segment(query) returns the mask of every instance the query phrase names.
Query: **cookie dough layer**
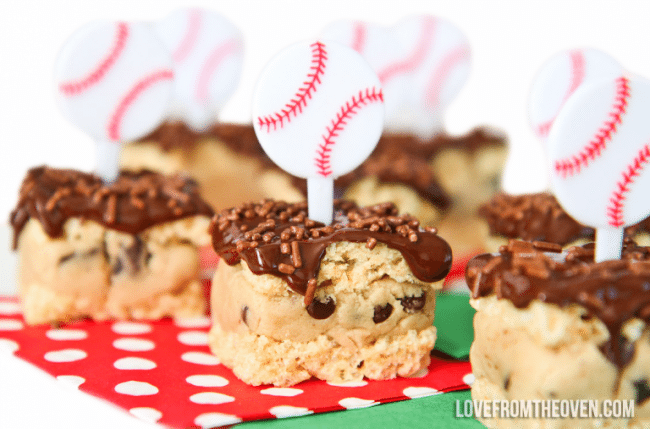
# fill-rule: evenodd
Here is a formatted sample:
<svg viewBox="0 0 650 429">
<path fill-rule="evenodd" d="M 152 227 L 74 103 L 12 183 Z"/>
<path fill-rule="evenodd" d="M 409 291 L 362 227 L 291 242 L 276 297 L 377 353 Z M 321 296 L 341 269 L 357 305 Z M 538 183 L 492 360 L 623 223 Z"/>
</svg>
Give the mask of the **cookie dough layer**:
<svg viewBox="0 0 650 429">
<path fill-rule="evenodd" d="M 233 266 L 220 264 L 214 276 L 211 302 L 213 325 L 210 334 L 210 348 L 238 377 L 251 385 L 272 384 L 285 387 L 313 377 L 335 382 L 358 380 L 363 378 L 384 379 L 410 375 L 427 366 L 435 340 L 434 316 L 435 290 L 441 288 L 442 282 L 426 283 L 415 278 L 400 253 L 380 243 L 371 251 L 363 243 L 337 242 L 329 245 L 320 266 L 314 299 L 310 308 L 305 308 L 304 297 L 290 289 L 284 279 L 271 275 L 254 275 L 243 261 Z"/>
<path fill-rule="evenodd" d="M 482 423 L 491 428 L 585 428 L 608 427 L 615 428 L 650 427 L 650 402 L 648 398 L 650 378 L 650 330 L 640 319 L 631 319 L 623 327 L 622 334 L 629 341 L 634 343 L 634 354 L 631 361 L 620 373 L 615 365 L 604 356 L 599 347 L 609 339 L 609 331 L 599 319 L 583 317 L 587 312 L 582 306 L 574 305 L 563 308 L 535 300 L 526 308 L 518 309 L 508 300 L 489 296 L 469 301 L 477 311 L 474 321 L 475 337 L 470 354 L 473 373 L 476 379 L 472 387 L 473 400 L 596 399 L 636 399 L 635 418 L 631 420 L 613 419 L 481 419 Z"/>
<path fill-rule="evenodd" d="M 198 248 L 209 243 L 207 231 L 209 220 L 206 216 L 195 216 L 150 227 L 139 234 L 132 235 L 108 229 L 98 223 L 72 218 L 65 222 L 62 236 L 54 239 L 47 235 L 38 221 L 30 219 L 20 234 L 18 242 L 19 262 L 19 285 L 26 322 L 30 324 L 66 322 L 86 316 L 98 321 L 109 317 L 124 318 L 160 318 L 166 316 L 190 316 L 203 314 L 206 306 L 199 280 Z"/>
</svg>

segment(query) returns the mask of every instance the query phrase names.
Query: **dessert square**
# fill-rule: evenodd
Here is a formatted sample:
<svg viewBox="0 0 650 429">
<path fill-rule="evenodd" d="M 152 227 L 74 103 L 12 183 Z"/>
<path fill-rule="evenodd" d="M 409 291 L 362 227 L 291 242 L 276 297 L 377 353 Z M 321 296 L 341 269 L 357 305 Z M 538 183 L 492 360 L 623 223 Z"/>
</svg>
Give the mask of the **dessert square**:
<svg viewBox="0 0 650 429">
<path fill-rule="evenodd" d="M 451 264 L 451 251 L 447 243 L 437 235 L 434 229 L 421 229 L 418 221 L 410 215 L 399 215 L 393 203 L 361 208 L 350 202 L 340 201 L 335 202 L 335 219 L 331 225 L 324 225 L 307 218 L 307 204 L 264 201 L 257 204 L 244 204 L 217 214 L 211 224 L 214 249 L 223 258 L 214 275 L 211 296 L 212 326 L 208 340 L 213 353 L 241 379 L 251 385 L 269 384 L 288 386 L 313 377 L 333 382 L 359 380 L 363 378 L 386 379 L 413 374 L 428 365 L 437 334 L 434 326 L 435 290 L 440 289 Z"/>
<path fill-rule="evenodd" d="M 123 318 L 159 318 L 165 316 L 186 316 L 202 314 L 206 306 L 199 277 L 198 248 L 209 243 L 207 229 L 212 211 L 200 198 L 193 182 L 179 176 L 167 177 L 151 172 L 123 173 L 111 184 L 103 184 L 99 177 L 78 171 L 57 169 L 43 166 L 31 169 L 23 181 L 17 206 L 10 217 L 14 231 L 14 248 L 19 252 L 19 291 L 27 324 L 59 323 L 85 317 L 100 320 L 110 317 Z"/>
</svg>

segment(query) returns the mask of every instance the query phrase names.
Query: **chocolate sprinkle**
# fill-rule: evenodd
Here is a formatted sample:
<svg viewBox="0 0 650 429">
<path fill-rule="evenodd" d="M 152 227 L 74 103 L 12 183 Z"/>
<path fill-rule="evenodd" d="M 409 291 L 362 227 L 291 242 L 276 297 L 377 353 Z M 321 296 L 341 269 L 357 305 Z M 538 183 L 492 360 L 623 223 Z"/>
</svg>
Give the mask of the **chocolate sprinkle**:
<svg viewBox="0 0 650 429">
<path fill-rule="evenodd" d="M 61 236 L 65 222 L 70 218 L 76 217 L 97 222 L 109 228 L 132 234 L 136 234 L 153 225 L 196 215 L 212 216 L 213 211 L 199 196 L 196 182 L 181 176 L 167 176 L 147 171 L 138 173 L 122 172 L 113 183 L 105 185 L 98 176 L 74 170 L 58 169 L 41 166 L 29 170 L 22 184 L 18 203 L 11 215 L 10 220 L 14 230 L 14 250 L 17 245 L 17 239 L 28 220 L 33 217 L 38 220 L 47 234 L 52 238 Z"/>
<path fill-rule="evenodd" d="M 511 240 L 509 244 L 500 248 L 499 253 L 479 255 L 470 261 L 466 270 L 466 279 L 474 299 L 494 294 L 500 299 L 508 299 L 516 308 L 525 308 L 535 299 L 562 307 L 574 304 L 584 307 L 587 312 L 587 318 L 596 317 L 604 323 L 610 334 L 610 339 L 601 345 L 601 350 L 608 359 L 621 369 L 628 363 L 634 353 L 633 346 L 621 333 L 623 325 L 631 319 L 638 318 L 650 323 L 650 252 L 650 247 L 639 247 L 629 239 L 625 239 L 621 259 L 595 263 L 593 243 L 580 247 L 571 247 L 564 253 L 545 253 L 529 242 Z"/>
<path fill-rule="evenodd" d="M 425 282 L 432 282 L 444 279 L 451 266 L 451 250 L 448 244 L 435 233 L 420 230 L 416 219 L 409 215 L 399 215 L 393 203 L 387 203 L 361 208 L 348 201 L 335 201 L 335 211 L 334 222 L 329 226 L 307 218 L 307 203 L 291 204 L 266 200 L 256 204 L 249 203 L 221 212 L 213 218 L 210 228 L 214 248 L 226 264 L 234 265 L 244 260 L 252 272 L 259 275 L 270 274 L 284 279 L 292 290 L 302 295 L 307 294 L 309 281 L 317 278 L 321 261 L 329 244 L 341 241 L 365 243 L 372 238 L 400 252 L 416 277 Z M 294 253 L 300 253 L 301 264 L 294 263 Z M 325 280 L 319 287 L 330 284 Z M 271 237 L 265 240 L 259 238 L 264 236 Z M 312 291 L 316 285 L 312 282 Z"/>
</svg>

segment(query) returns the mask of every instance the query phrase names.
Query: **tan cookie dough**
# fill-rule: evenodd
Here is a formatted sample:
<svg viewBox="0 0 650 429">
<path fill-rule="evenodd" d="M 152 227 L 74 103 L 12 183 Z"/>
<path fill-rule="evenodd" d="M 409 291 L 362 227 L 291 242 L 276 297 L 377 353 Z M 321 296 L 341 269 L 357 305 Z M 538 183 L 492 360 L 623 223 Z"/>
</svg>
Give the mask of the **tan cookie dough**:
<svg viewBox="0 0 650 429">
<path fill-rule="evenodd" d="M 108 229 L 94 222 L 72 218 L 64 223 L 64 235 L 54 238 L 47 235 L 38 221 L 30 218 L 18 238 L 19 268 L 19 287 L 26 323 L 31 324 L 67 322 L 86 317 L 99 321 L 109 317 L 124 318 L 160 318 L 166 316 L 196 316 L 204 313 L 206 304 L 199 278 L 198 248 L 209 243 L 207 231 L 209 220 L 206 216 L 196 216 L 150 227 L 136 236 Z"/>
<path fill-rule="evenodd" d="M 363 378 L 384 379 L 410 375 L 428 366 L 430 352 L 434 345 L 436 334 L 433 325 L 436 289 L 440 289 L 442 282 L 425 283 L 415 277 L 399 252 L 379 243 L 371 251 L 362 243 L 338 242 L 329 245 L 321 263 L 313 305 L 320 306 L 321 315 L 326 317 L 318 319 L 311 316 L 305 307 L 303 296 L 291 290 L 283 279 L 268 274 L 254 275 L 243 261 L 233 266 L 222 263 L 218 267 L 213 280 L 211 303 L 213 326 L 210 333 L 210 349 L 242 380 L 252 385 L 269 384 L 288 386 L 313 377 L 333 382 L 359 380 Z"/>
<path fill-rule="evenodd" d="M 564 308 L 536 301 L 524 309 L 515 308 L 511 302 L 491 296 L 469 301 L 477 311 L 474 321 L 475 338 L 471 348 L 470 359 L 475 380 L 472 386 L 472 400 L 595 399 L 636 399 L 635 418 L 629 421 L 620 419 L 501 419 L 497 418 L 481 419 L 482 423 L 491 428 L 549 428 L 650 427 L 650 403 L 648 399 L 650 374 L 650 331 L 640 319 L 632 319 L 626 323 L 622 332 L 628 340 L 634 342 L 635 352 L 631 362 L 620 375 L 620 388 L 617 389 L 618 370 L 614 364 L 605 358 L 599 347 L 609 336 L 608 330 L 598 318 L 584 320 L 585 308 L 576 305 Z"/>
<path fill-rule="evenodd" d="M 447 148 L 441 151 L 431 159 L 430 166 L 446 192 L 450 194 L 457 210 L 472 215 L 480 205 L 488 200 L 501 189 L 501 178 L 508 151 L 506 146 L 486 146 L 471 151 L 461 148 Z"/>
</svg>

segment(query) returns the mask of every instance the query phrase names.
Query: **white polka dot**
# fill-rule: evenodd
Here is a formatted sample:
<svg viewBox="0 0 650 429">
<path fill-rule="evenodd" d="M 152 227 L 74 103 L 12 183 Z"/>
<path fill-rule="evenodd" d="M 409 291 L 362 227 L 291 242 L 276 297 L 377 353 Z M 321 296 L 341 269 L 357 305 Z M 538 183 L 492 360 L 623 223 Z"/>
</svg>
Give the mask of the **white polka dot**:
<svg viewBox="0 0 650 429">
<path fill-rule="evenodd" d="M 74 340 L 80 340 L 87 339 L 88 335 L 86 331 L 77 329 L 51 329 L 46 332 L 46 336 L 50 339 L 59 341 Z"/>
<path fill-rule="evenodd" d="M 469 386 L 470 386 L 474 383 L 475 379 L 475 377 L 473 373 L 469 373 L 464 376 L 463 377 L 463 382 Z"/>
<path fill-rule="evenodd" d="M 162 417 L 162 413 L 156 409 L 148 407 L 137 407 L 135 408 L 130 408 L 129 412 L 140 419 L 147 422 L 154 423 L 158 421 Z"/>
<path fill-rule="evenodd" d="M 131 335 L 144 334 L 148 333 L 152 331 L 151 325 L 145 323 L 137 322 L 121 321 L 113 323 L 111 328 L 113 332 L 122 335 Z"/>
<path fill-rule="evenodd" d="M 19 344 L 12 340 L 1 338 L 0 339 L 0 352 L 7 352 L 12 354 L 18 350 L 19 348 Z"/>
<path fill-rule="evenodd" d="M 191 363 L 203 365 L 217 365 L 220 363 L 219 359 L 215 356 L 208 353 L 200 352 L 185 352 L 181 357 L 182 360 Z"/>
<path fill-rule="evenodd" d="M 5 315 L 11 315 L 18 314 L 21 312 L 21 308 L 19 304 L 14 302 L 0 302 L 0 314 Z"/>
<path fill-rule="evenodd" d="M 117 349 L 128 351 L 136 352 L 141 351 L 147 351 L 151 350 L 155 348 L 155 343 L 149 340 L 137 338 L 121 338 L 113 341 L 113 346 Z"/>
<path fill-rule="evenodd" d="M 186 331 L 178 334 L 178 341 L 183 344 L 190 346 L 204 346 L 208 344 L 208 336 L 207 332 L 199 331 Z"/>
<path fill-rule="evenodd" d="M 443 393 L 433 388 L 427 387 L 408 387 L 403 390 L 404 395 L 411 398 L 415 398 L 429 396 L 438 394 Z"/>
<path fill-rule="evenodd" d="M 77 388 L 86 381 L 85 378 L 79 376 L 71 375 L 60 375 L 55 378 L 60 381 L 75 388 Z"/>
<path fill-rule="evenodd" d="M 242 419 L 236 416 L 215 412 L 211 412 L 209 413 L 205 413 L 200 415 L 195 418 L 194 423 L 195 424 L 203 428 L 210 428 L 229 425 L 237 424 L 242 422 Z"/>
<path fill-rule="evenodd" d="M 290 406 L 284 405 L 276 406 L 269 409 L 269 412 L 278 418 L 282 418 L 302 416 L 304 415 L 313 414 L 313 411 L 307 408 Z"/>
<path fill-rule="evenodd" d="M 203 316 L 204 317 L 188 318 L 180 318 L 174 319 L 174 324 L 179 327 L 189 329 L 202 328 L 206 328 L 211 326 L 211 321 L 209 317 Z"/>
<path fill-rule="evenodd" d="M 365 386 L 369 383 L 368 382 L 364 380 L 361 380 L 357 381 L 337 382 L 327 382 L 327 384 L 332 386 L 339 387 L 361 387 Z"/>
<path fill-rule="evenodd" d="M 19 320 L 9 319 L 0 319 L 0 331 L 15 331 L 23 329 L 24 327 L 23 323 Z"/>
<path fill-rule="evenodd" d="M 116 360 L 113 364 L 116 369 L 123 370 L 148 370 L 153 369 L 157 367 L 156 363 L 148 359 L 141 358 L 137 357 L 126 357 Z"/>
<path fill-rule="evenodd" d="M 426 367 L 421 369 L 415 373 L 407 377 L 408 378 L 422 378 L 429 374 L 428 367 L 427 369 Z"/>
<path fill-rule="evenodd" d="M 197 404 L 209 404 L 216 405 L 232 402 L 236 399 L 231 396 L 219 393 L 213 392 L 202 392 L 190 396 L 189 400 Z"/>
<path fill-rule="evenodd" d="M 294 388 L 277 388 L 268 388 L 260 391 L 261 394 L 275 396 L 292 397 L 304 393 L 303 390 Z"/>
<path fill-rule="evenodd" d="M 223 387 L 229 384 L 229 382 L 226 378 L 216 375 L 193 375 L 186 378 L 186 380 L 189 384 L 200 387 Z"/>
<path fill-rule="evenodd" d="M 365 408 L 372 406 L 380 404 L 374 401 L 360 398 L 352 397 L 341 399 L 338 404 L 347 409 Z"/>
<path fill-rule="evenodd" d="M 44 359 L 48 361 L 58 363 L 67 362 L 71 362 L 81 360 L 87 357 L 87 353 L 85 351 L 77 349 L 65 349 L 61 350 L 48 352 L 44 355 Z"/>
<path fill-rule="evenodd" d="M 122 394 L 134 396 L 144 396 L 157 394 L 159 389 L 155 386 L 146 382 L 134 381 L 127 381 L 119 384 L 115 386 L 115 391 Z"/>
</svg>

